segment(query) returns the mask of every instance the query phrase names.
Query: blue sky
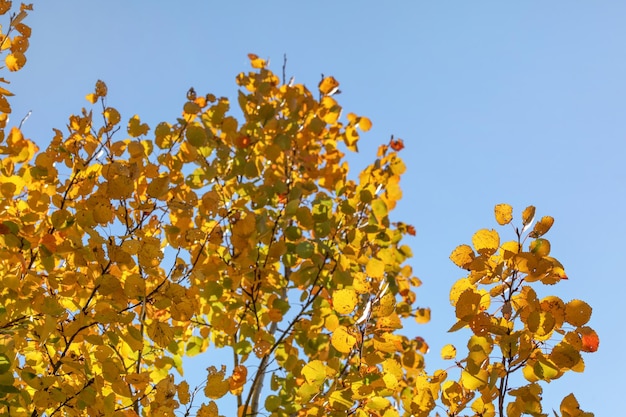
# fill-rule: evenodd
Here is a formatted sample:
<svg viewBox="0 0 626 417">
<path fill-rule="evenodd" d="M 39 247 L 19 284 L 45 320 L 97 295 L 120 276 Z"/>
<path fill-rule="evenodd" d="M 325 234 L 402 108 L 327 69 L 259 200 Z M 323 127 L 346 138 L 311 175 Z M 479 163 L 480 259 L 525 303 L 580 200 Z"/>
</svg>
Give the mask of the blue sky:
<svg viewBox="0 0 626 417">
<path fill-rule="evenodd" d="M 393 216 L 417 227 L 417 236 L 408 240 L 416 257 L 410 263 L 424 284 L 418 291 L 418 304 L 433 308 L 432 323 L 407 330 L 426 338 L 432 349 L 426 360 L 430 371 L 440 367 L 439 348 L 450 341 L 463 345 L 467 332 L 454 339 L 445 332 L 454 322 L 454 312 L 448 301 L 448 289 L 463 273 L 447 259 L 456 245 L 470 242 L 474 230 L 496 227 L 492 206 L 505 202 L 513 205 L 518 215 L 525 206 L 535 204 L 539 215 L 552 215 L 557 221 L 549 234 L 554 254 L 564 264 L 571 279 L 547 290 L 567 300 L 580 297 L 595 307 L 591 323 L 602 339 L 599 352 L 585 356 L 587 372 L 565 376 L 545 388 L 546 411 L 557 408 L 561 398 L 573 390 L 584 408 L 602 416 L 613 412 L 623 388 L 625 338 L 621 320 L 626 291 L 623 274 L 626 198 L 626 7 L 625 1 L 496 1 L 298 2 L 276 1 L 187 2 L 137 1 L 67 2 L 37 2 L 26 22 L 33 30 L 26 68 L 10 77 L 14 94 L 12 122 L 16 124 L 30 110 L 34 111 L 22 130 L 44 148 L 52 136 L 52 127 L 63 128 L 69 115 L 80 111 L 97 78 L 105 81 L 109 88 L 108 102 L 128 118 L 137 113 L 152 126 L 177 118 L 190 85 L 198 92 L 236 97 L 235 75 L 248 69 L 248 52 L 271 59 L 271 68 L 280 74 L 284 54 L 288 54 L 287 73 L 314 90 L 323 72 L 340 80 L 344 111 L 369 116 L 375 127 L 361 138 L 359 155 L 349 156 L 353 167 L 362 167 L 374 158 L 376 148 L 393 134 L 405 140 L 404 158 L 409 169 L 402 181 L 404 197 Z"/>
</svg>

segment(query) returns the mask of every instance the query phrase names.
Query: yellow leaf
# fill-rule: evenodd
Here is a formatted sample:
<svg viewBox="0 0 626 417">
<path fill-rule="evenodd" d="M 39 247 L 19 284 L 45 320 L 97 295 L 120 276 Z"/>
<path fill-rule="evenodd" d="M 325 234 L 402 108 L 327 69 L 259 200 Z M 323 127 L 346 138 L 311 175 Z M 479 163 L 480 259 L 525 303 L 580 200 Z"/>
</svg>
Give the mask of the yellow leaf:
<svg viewBox="0 0 626 417">
<path fill-rule="evenodd" d="M 525 209 L 524 210 L 522 214 L 522 219 L 523 225 L 524 227 L 530 224 L 534 220 L 535 212 L 535 207 L 531 205 L 532 206 L 529 206 Z"/>
<path fill-rule="evenodd" d="M 447 360 L 455 359 L 456 355 L 456 348 L 452 344 L 448 344 L 443 347 L 441 351 L 441 355 L 442 359 Z"/>
<path fill-rule="evenodd" d="M 134 299 L 141 299 L 146 296 L 146 291 L 145 280 L 138 274 L 131 274 L 126 277 L 124 284 L 124 292 L 129 298 Z"/>
<path fill-rule="evenodd" d="M 140 122 L 139 116 L 135 115 L 129 120 L 127 130 L 131 137 L 138 137 L 147 134 L 149 130 L 149 125 Z"/>
<path fill-rule="evenodd" d="M 565 320 L 569 323 L 575 326 L 582 326 L 588 322 L 591 316 L 592 312 L 592 308 L 585 302 L 581 300 L 572 300 L 566 304 L 565 309 Z"/>
<path fill-rule="evenodd" d="M 167 347 L 169 343 L 173 340 L 174 336 L 174 329 L 170 327 L 167 323 L 157 322 L 151 322 L 147 327 L 147 331 L 149 336 L 158 346 L 163 348 Z"/>
<path fill-rule="evenodd" d="M 455 306 L 456 305 L 461 294 L 465 292 L 468 289 L 475 289 L 475 287 L 470 280 L 466 278 L 463 278 L 454 283 L 450 291 L 450 299 L 451 305 Z"/>
<path fill-rule="evenodd" d="M 251 62 L 251 65 L 253 68 L 260 69 L 264 68 L 266 66 L 266 62 L 265 60 L 260 58 L 255 54 L 249 53 L 248 56 Z"/>
<path fill-rule="evenodd" d="M 210 401 L 208 405 L 206 404 L 202 404 L 199 409 L 196 415 L 196 417 L 219 417 L 219 413 L 217 404 L 213 401 Z"/>
<path fill-rule="evenodd" d="M 320 92 L 324 95 L 331 95 L 337 92 L 338 91 L 339 83 L 334 77 L 330 76 L 325 78 L 320 82 L 319 87 Z"/>
<path fill-rule="evenodd" d="M 372 123 L 369 118 L 365 117 L 360 117 L 358 124 L 358 126 L 361 130 L 365 132 L 370 130 L 372 126 Z"/>
<path fill-rule="evenodd" d="M 495 206 L 495 213 L 496 221 L 501 225 L 505 225 L 511 222 L 513 215 L 512 216 L 513 209 L 510 205 L 506 204 L 499 204 Z"/>
<path fill-rule="evenodd" d="M 337 315 L 331 314 L 325 318 L 325 322 L 324 326 L 328 331 L 333 332 L 339 325 L 339 319 Z"/>
<path fill-rule="evenodd" d="M 366 274 L 372 278 L 376 278 L 378 279 L 384 277 L 385 263 L 380 260 L 376 258 L 370 258 L 367 263 L 366 268 Z"/>
<path fill-rule="evenodd" d="M 340 314 L 350 314 L 354 309 L 357 303 L 357 296 L 355 290 L 351 288 L 346 288 L 334 292 L 332 298 L 333 303 L 333 307 L 336 312 Z"/>
<path fill-rule="evenodd" d="M 326 365 L 322 361 L 318 360 L 314 360 L 306 364 L 303 368 L 301 372 L 305 379 L 307 383 L 312 385 L 318 387 L 322 385 L 326 378 Z"/>
<path fill-rule="evenodd" d="M 415 318 L 417 323 L 421 324 L 425 324 L 429 322 L 431 318 L 431 312 L 430 308 L 418 308 L 416 312 Z"/>
<path fill-rule="evenodd" d="M 540 221 L 536 223 L 533 230 L 530 235 L 532 237 L 539 237 L 545 234 L 549 231 L 552 226 L 554 222 L 554 218 L 550 216 L 544 216 Z"/>
<path fill-rule="evenodd" d="M 573 394 L 568 394 L 562 401 L 560 405 L 560 410 L 563 417 L 587 417 L 580 411 L 580 406 L 577 400 Z"/>
<path fill-rule="evenodd" d="M 469 372 L 467 369 L 462 371 L 460 382 L 462 386 L 466 389 L 471 391 L 478 390 L 486 386 L 488 382 L 489 374 L 486 369 L 479 369 L 475 372 Z"/>
<path fill-rule="evenodd" d="M 207 368 L 208 373 L 207 382 L 205 387 L 204 392 L 207 397 L 211 399 L 218 399 L 224 396 L 229 390 L 229 381 L 223 377 L 225 377 L 226 368 L 223 364 L 219 372 L 213 365 Z"/>
<path fill-rule="evenodd" d="M 469 320 L 479 312 L 481 303 L 481 294 L 471 289 L 468 289 L 460 295 L 456 304 L 456 318 L 463 320 Z"/>
<path fill-rule="evenodd" d="M 342 353 L 347 353 L 351 352 L 357 340 L 355 336 L 353 336 L 345 326 L 338 326 L 332 334 L 331 339 L 331 343 L 334 348 L 338 351 Z"/>
<path fill-rule="evenodd" d="M 538 256 L 543 257 L 549 255 L 551 247 L 550 242 L 545 239 L 540 238 L 533 240 L 530 244 L 530 252 Z"/>
<path fill-rule="evenodd" d="M 148 186 L 146 192 L 148 196 L 161 200 L 165 199 L 169 190 L 169 176 L 162 176 L 153 179 Z"/>
<path fill-rule="evenodd" d="M 476 251 L 481 254 L 485 254 L 490 255 L 496 252 L 499 246 L 500 241 L 498 233 L 494 230 L 481 229 L 474 234 L 472 238 L 472 242 Z"/>
<path fill-rule="evenodd" d="M 24 66 L 26 62 L 26 58 L 24 54 L 16 51 L 6 56 L 5 61 L 7 68 L 11 71 L 18 71 Z"/>
<path fill-rule="evenodd" d="M 121 119 L 120 113 L 114 108 L 110 107 L 109 107 L 105 109 L 104 114 L 105 118 L 106 118 L 109 125 L 115 125 L 119 123 Z"/>
<path fill-rule="evenodd" d="M 376 316 L 380 318 L 389 316 L 394 312 L 396 303 L 395 297 L 391 292 L 387 292 L 380 298 L 377 305 L 375 310 Z"/>
<path fill-rule="evenodd" d="M 450 256 L 450 260 L 456 265 L 461 268 L 465 269 L 469 269 L 469 266 L 475 257 L 473 249 L 468 245 L 463 245 L 457 246 Z"/>
</svg>

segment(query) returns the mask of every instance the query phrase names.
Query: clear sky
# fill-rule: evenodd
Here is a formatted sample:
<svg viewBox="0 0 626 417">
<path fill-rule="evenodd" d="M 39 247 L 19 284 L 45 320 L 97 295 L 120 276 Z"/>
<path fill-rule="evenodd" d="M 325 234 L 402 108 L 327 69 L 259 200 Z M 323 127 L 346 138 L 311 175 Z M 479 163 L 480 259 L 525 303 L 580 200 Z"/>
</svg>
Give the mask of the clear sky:
<svg viewBox="0 0 626 417">
<path fill-rule="evenodd" d="M 176 120 L 190 85 L 198 92 L 236 97 L 235 75 L 248 69 L 248 52 L 271 59 L 270 68 L 280 74 L 284 54 L 288 54 L 287 74 L 315 89 L 322 73 L 335 76 L 341 83 L 340 105 L 347 111 L 370 117 L 375 127 L 361 138 L 359 155 L 349 157 L 354 167 L 362 167 L 374 158 L 376 148 L 393 134 L 405 140 L 404 158 L 409 169 L 402 181 L 404 197 L 393 217 L 414 225 L 418 235 L 408 240 L 416 257 L 410 263 L 424 284 L 418 291 L 418 304 L 432 307 L 433 322 L 407 330 L 425 337 L 432 349 L 426 360 L 430 372 L 440 367 L 439 348 L 452 340 L 462 346 L 469 335 L 463 332 L 454 340 L 445 332 L 454 322 L 454 312 L 447 299 L 450 286 L 465 274 L 447 259 L 458 244 L 469 243 L 474 230 L 496 227 L 492 206 L 505 202 L 513 205 L 518 215 L 525 206 L 535 204 L 539 216 L 552 215 L 557 220 L 549 235 L 554 255 L 564 264 L 570 279 L 548 290 L 566 300 L 582 298 L 595 308 L 590 325 L 598 331 L 601 340 L 599 352 L 585 355 L 586 373 L 568 375 L 544 388 L 546 412 L 557 409 L 561 398 L 573 390 L 584 408 L 600 416 L 618 414 L 623 407 L 625 366 L 623 315 L 626 293 L 623 265 L 626 226 L 626 2 L 616 0 L 584 1 L 310 1 L 96 1 L 34 1 L 35 9 L 26 21 L 33 30 L 26 68 L 11 76 L 14 125 L 32 109 L 23 131 L 43 147 L 51 140 L 53 127 L 63 128 L 69 115 L 80 111 L 98 78 L 109 85 L 108 104 L 118 109 L 126 119 L 137 113 L 154 128 L 157 122 Z"/>
</svg>

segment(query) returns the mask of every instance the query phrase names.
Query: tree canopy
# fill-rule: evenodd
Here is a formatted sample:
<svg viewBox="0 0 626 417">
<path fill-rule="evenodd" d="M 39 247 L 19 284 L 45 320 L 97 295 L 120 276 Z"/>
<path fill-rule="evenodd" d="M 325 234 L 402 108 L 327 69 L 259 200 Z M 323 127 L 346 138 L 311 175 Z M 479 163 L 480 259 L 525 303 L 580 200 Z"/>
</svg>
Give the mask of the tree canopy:
<svg viewBox="0 0 626 417">
<path fill-rule="evenodd" d="M 215 401 L 230 395 L 239 415 L 304 416 L 427 416 L 436 411 L 452 416 L 543 415 L 540 382 L 555 380 L 569 370 L 581 372 L 585 366 L 580 353 L 597 351 L 599 338 L 587 324 L 592 310 L 583 300 L 564 301 L 554 295 L 539 299 L 533 286 L 567 280 L 563 265 L 550 255 L 550 242 L 544 237 L 554 222 L 548 215 L 533 223 L 535 207 L 525 208 L 511 240 L 503 241 L 495 230 L 478 230 L 471 244 L 455 248 L 450 259 L 469 274 L 453 285 L 450 297 L 457 316 L 451 331 L 469 328 L 468 355 L 459 360 L 455 346 L 447 345 L 441 354 L 461 371 L 457 382 L 443 370 L 426 373 L 424 355 L 429 349 L 425 339 L 402 332 L 404 320 L 429 321 L 430 309 L 416 304 L 416 289 L 421 284 L 406 262 L 413 254 L 402 237 L 415 234 L 415 227 L 389 216 L 402 196 L 400 181 L 406 167 L 400 155 L 405 143 L 393 137 L 379 148 L 372 162 L 356 176 L 350 176 L 344 153 L 357 151 L 359 136 L 373 124 L 367 117 L 348 112 L 344 119 L 336 94 L 339 84 L 333 77 L 324 77 L 315 90 L 280 79 L 260 57 L 250 53 L 251 71 L 237 75 L 239 118 L 232 115 L 230 99 L 188 90 L 179 117 L 150 127 L 136 115 L 126 119 L 107 100 L 107 85 L 100 80 L 86 97 L 89 105 L 70 117 L 64 130 L 57 129 L 45 150 L 23 135 L 20 126 L 8 127 L 10 91 L 0 88 L 0 340 L 0 411 L 11 416 L 217 416 L 226 412 Z M 24 5 L 11 15 L 1 43 L 7 70 L 16 72 L 25 64 L 30 30 L 23 22 L 32 7 Z M 233 360 L 220 368 L 208 367 L 205 384 L 194 388 L 183 378 L 183 358 L 227 347 Z M 562 401 L 559 414 L 564 417 L 585 416 L 572 394 Z M 495 208 L 495 222 L 505 227 L 513 221 L 513 208 L 503 203 Z M 513 388 L 508 377 L 519 369 L 529 384 Z M 11 2 L 3 1 L 0 10 L 5 17 L 11 10 Z"/>
</svg>

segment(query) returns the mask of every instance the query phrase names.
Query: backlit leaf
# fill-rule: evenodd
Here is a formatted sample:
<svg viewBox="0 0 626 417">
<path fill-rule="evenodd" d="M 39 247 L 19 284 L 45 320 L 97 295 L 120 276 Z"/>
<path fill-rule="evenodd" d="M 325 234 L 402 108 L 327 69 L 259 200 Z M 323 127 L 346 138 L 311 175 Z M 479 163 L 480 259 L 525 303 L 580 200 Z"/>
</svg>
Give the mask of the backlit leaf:
<svg viewBox="0 0 626 417">
<path fill-rule="evenodd" d="M 380 260 L 376 258 L 370 258 L 367 263 L 366 267 L 366 271 L 367 275 L 373 278 L 382 278 L 384 275 L 385 263 Z"/>
<path fill-rule="evenodd" d="M 513 218 L 513 209 L 510 205 L 506 204 L 499 204 L 495 206 L 495 217 L 498 224 L 503 225 L 510 223 Z"/>
<path fill-rule="evenodd" d="M 442 348 L 441 353 L 441 358 L 445 360 L 449 360 L 457 358 L 456 357 L 456 353 L 457 353 L 456 349 L 453 345 L 449 344 L 447 344 Z"/>
<path fill-rule="evenodd" d="M 21 52 L 16 52 L 9 54 L 5 57 L 5 61 L 7 68 L 11 71 L 17 71 L 21 69 L 25 65 L 26 61 L 25 55 Z"/>
<path fill-rule="evenodd" d="M 207 368 L 208 373 L 206 385 L 204 389 L 204 393 L 208 398 L 213 399 L 218 399 L 224 396 L 229 390 L 229 381 L 225 377 L 226 367 L 222 366 L 219 372 L 215 366 L 211 366 Z"/>
<path fill-rule="evenodd" d="M 543 216 L 540 221 L 536 223 L 530 236 L 536 238 L 542 236 L 548 232 L 552 226 L 554 222 L 554 218 L 550 216 Z"/>
<path fill-rule="evenodd" d="M 470 372 L 467 370 L 462 371 L 460 380 L 461 384 L 465 389 L 472 390 L 478 390 L 487 385 L 488 383 L 489 373 L 484 369 L 479 369 L 475 372 Z"/>
<path fill-rule="evenodd" d="M 339 85 L 338 81 L 334 78 L 334 77 L 330 76 L 325 78 L 320 82 L 319 87 L 320 92 L 325 95 L 331 95 L 337 92 Z"/>
<path fill-rule="evenodd" d="M 454 264 L 461 268 L 467 269 L 473 260 L 475 256 L 473 249 L 468 245 L 460 245 L 454 250 L 450 256 L 450 258 Z"/>
<path fill-rule="evenodd" d="M 129 120 L 127 130 L 131 137 L 138 137 L 147 134 L 149 130 L 149 126 L 145 123 L 141 123 L 139 116 L 135 115 Z"/>
<path fill-rule="evenodd" d="M 499 246 L 500 242 L 499 235 L 495 230 L 481 229 L 474 234 L 472 238 L 472 243 L 477 252 L 481 254 L 485 254 L 490 255 L 496 252 Z"/>
<path fill-rule="evenodd" d="M 532 205 L 525 208 L 522 214 L 522 223 L 524 227 L 525 227 L 532 223 L 533 219 L 534 220 L 536 208 Z"/>
<path fill-rule="evenodd" d="M 572 300 L 565 305 L 565 320 L 569 323 L 575 326 L 582 326 L 588 322 L 591 316 L 592 312 L 592 308 L 585 302 L 581 300 Z"/>
<path fill-rule="evenodd" d="M 420 324 L 425 324 L 429 322 L 431 318 L 431 312 L 430 308 L 420 308 L 416 310 L 415 316 L 416 322 Z"/>
<path fill-rule="evenodd" d="M 585 326 L 578 329 L 578 331 L 581 337 L 582 343 L 582 350 L 585 352 L 597 352 L 599 345 L 599 338 L 597 334 L 594 330 L 589 327 Z"/>
<path fill-rule="evenodd" d="M 342 353 L 347 353 L 351 352 L 356 342 L 356 337 L 352 335 L 348 329 L 344 326 L 338 326 L 333 332 L 331 338 L 331 343 L 334 348 L 338 351 Z"/>
<path fill-rule="evenodd" d="M 332 296 L 333 302 L 333 306 L 336 312 L 340 314 L 350 314 L 354 309 L 356 305 L 357 301 L 357 296 L 355 290 L 350 288 L 335 291 Z"/>
<path fill-rule="evenodd" d="M 305 365 L 302 369 L 301 373 L 309 384 L 318 387 L 325 381 L 326 377 L 326 365 L 322 361 L 318 360 L 313 360 Z"/>
</svg>

